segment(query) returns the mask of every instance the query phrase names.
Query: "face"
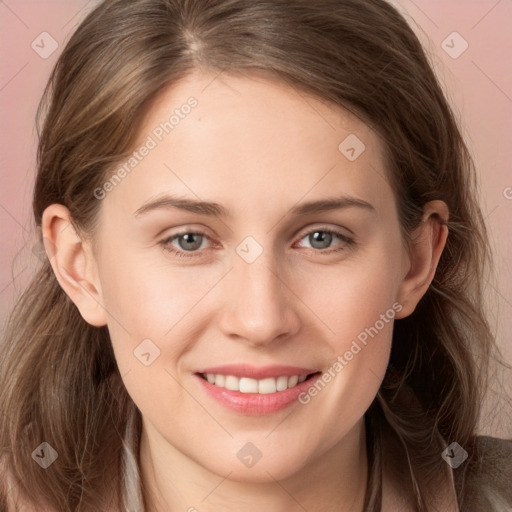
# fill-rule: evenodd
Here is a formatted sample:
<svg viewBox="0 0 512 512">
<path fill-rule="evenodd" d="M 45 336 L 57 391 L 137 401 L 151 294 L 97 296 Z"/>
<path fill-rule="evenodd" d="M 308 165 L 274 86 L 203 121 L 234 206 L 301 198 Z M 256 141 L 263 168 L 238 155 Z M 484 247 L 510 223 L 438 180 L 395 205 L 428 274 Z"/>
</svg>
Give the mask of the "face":
<svg viewBox="0 0 512 512">
<path fill-rule="evenodd" d="M 384 165 L 384 148 L 379 136 L 355 116 L 271 79 L 195 73 L 163 93 L 148 113 L 141 128 L 135 156 L 120 173 L 99 191 L 101 210 L 94 251 L 98 287 L 120 372 L 128 391 L 143 415 L 147 435 L 207 470 L 239 480 L 264 481 L 285 478 L 342 445 L 358 428 L 382 381 L 390 352 L 393 318 L 400 318 L 399 288 L 408 268 L 393 194 Z M 215 203 L 199 207 L 195 202 Z"/>
</svg>

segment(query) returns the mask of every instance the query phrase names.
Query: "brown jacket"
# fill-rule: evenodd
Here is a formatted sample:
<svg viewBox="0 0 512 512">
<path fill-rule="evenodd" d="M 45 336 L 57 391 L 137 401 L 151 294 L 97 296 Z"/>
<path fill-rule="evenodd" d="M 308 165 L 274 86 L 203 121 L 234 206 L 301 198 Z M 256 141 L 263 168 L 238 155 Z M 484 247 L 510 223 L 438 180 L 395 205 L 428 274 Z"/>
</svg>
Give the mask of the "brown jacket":
<svg viewBox="0 0 512 512">
<path fill-rule="evenodd" d="M 475 443 L 468 450 L 468 459 L 457 468 L 452 470 L 456 489 L 458 493 L 463 498 L 459 502 L 460 512 L 512 512 L 512 439 L 505 440 L 484 436 L 476 437 Z"/>
</svg>

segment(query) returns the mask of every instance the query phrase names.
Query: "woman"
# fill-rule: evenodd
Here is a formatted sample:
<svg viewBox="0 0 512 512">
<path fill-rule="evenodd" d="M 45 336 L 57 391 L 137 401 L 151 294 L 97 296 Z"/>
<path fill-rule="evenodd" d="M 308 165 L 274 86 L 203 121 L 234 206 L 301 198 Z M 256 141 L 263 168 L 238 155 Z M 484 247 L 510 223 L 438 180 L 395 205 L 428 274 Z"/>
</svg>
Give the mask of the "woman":
<svg viewBox="0 0 512 512">
<path fill-rule="evenodd" d="M 397 11 L 383 0 L 262 1 L 118 0 L 101 3 L 80 25 L 63 52 L 50 79 L 39 114 L 45 113 L 38 151 L 38 173 L 32 206 L 49 257 L 17 306 L 8 328 L 0 376 L 0 403 L 5 415 L 0 432 L 5 476 L 1 495 L 6 511 L 21 505 L 34 510 L 173 510 L 500 511 L 510 509 L 511 441 L 477 437 L 477 422 L 491 358 L 497 350 L 481 305 L 483 276 L 489 253 L 485 227 L 476 201 L 473 164 L 450 109 L 417 38 Z"/>
</svg>

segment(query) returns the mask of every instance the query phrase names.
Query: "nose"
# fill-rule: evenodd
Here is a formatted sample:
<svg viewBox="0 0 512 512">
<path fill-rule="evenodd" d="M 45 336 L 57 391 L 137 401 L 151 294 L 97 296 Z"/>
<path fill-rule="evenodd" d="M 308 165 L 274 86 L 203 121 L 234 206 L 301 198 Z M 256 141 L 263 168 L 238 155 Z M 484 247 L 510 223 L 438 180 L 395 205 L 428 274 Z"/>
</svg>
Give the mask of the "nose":
<svg viewBox="0 0 512 512">
<path fill-rule="evenodd" d="M 256 261 L 249 263 L 235 255 L 232 269 L 224 283 L 222 292 L 224 297 L 220 319 L 220 329 L 227 338 L 235 338 L 253 346 L 265 346 L 279 339 L 284 339 L 292 336 L 297 333 L 300 327 L 300 320 L 297 308 L 297 299 L 290 288 L 282 268 L 276 266 L 274 258 L 265 251 Z"/>
</svg>

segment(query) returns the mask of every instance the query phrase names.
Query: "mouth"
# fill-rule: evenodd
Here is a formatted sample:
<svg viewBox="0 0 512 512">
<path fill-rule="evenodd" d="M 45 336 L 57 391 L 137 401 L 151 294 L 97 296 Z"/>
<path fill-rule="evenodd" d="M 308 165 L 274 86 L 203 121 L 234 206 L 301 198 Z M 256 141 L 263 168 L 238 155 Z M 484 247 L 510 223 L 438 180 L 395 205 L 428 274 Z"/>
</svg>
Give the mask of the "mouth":
<svg viewBox="0 0 512 512">
<path fill-rule="evenodd" d="M 248 416 L 263 416 L 279 412 L 295 404 L 300 404 L 298 397 L 310 387 L 321 376 L 322 372 L 295 367 L 276 366 L 259 369 L 245 365 L 233 365 L 206 369 L 193 374 L 206 397 L 214 403 L 219 404 L 229 411 Z"/>
<path fill-rule="evenodd" d="M 269 377 L 261 379 L 257 379 L 249 377 L 239 377 L 232 375 L 209 373 L 197 373 L 198 376 L 209 383 L 219 388 L 246 394 L 272 394 L 281 392 L 296 387 L 306 381 L 311 379 L 316 375 L 320 374 L 320 372 L 313 372 L 308 374 L 296 375 L 288 376 L 284 375 L 276 377 Z"/>
</svg>

